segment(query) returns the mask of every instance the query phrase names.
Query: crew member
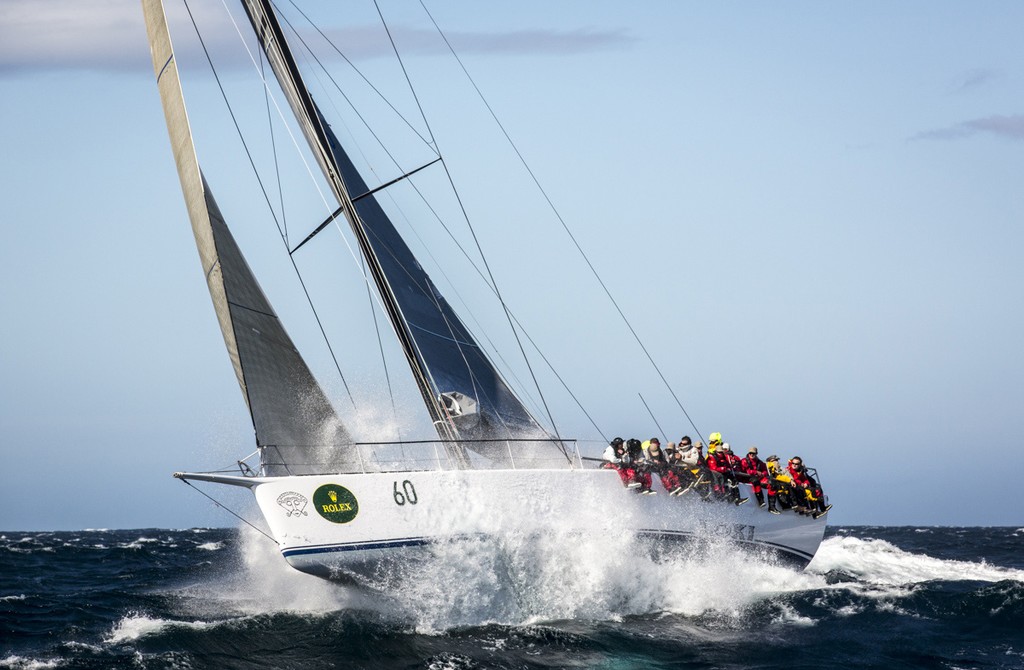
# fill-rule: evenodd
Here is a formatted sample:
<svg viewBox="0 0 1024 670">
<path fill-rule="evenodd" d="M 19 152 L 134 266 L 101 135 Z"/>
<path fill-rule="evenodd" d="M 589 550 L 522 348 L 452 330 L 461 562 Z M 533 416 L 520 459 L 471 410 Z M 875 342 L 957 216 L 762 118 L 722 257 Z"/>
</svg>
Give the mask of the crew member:
<svg viewBox="0 0 1024 670">
<path fill-rule="evenodd" d="M 651 487 L 652 480 L 649 469 L 649 465 L 644 456 L 644 452 L 641 441 L 632 438 L 626 442 L 626 453 L 633 476 L 634 481 L 639 483 L 639 489 L 638 493 L 652 495 L 654 493 Z"/>
<path fill-rule="evenodd" d="M 638 488 L 641 484 L 635 480 L 635 471 L 629 467 L 628 457 L 624 440 L 620 437 L 616 437 L 610 443 L 603 453 L 603 457 L 606 462 L 601 467 L 615 469 L 618 473 L 623 484 L 628 488 Z"/>
<path fill-rule="evenodd" d="M 759 507 L 765 507 L 766 503 L 762 487 L 767 478 L 767 468 L 764 461 L 759 460 L 757 446 L 752 446 L 748 451 L 747 456 L 741 460 L 741 467 L 750 479 L 751 486 L 758 503 Z M 768 496 L 771 497 L 770 491 Z"/>
<path fill-rule="evenodd" d="M 803 514 L 807 512 L 800 501 L 802 497 L 797 498 L 791 475 L 781 467 L 779 457 L 773 454 L 768 457 L 766 464 L 769 475 L 769 488 L 774 490 L 779 505 L 784 509 L 792 509 L 797 512 Z"/>
<path fill-rule="evenodd" d="M 669 495 L 675 495 L 682 491 L 679 478 L 672 470 L 669 466 L 669 462 L 665 451 L 661 450 L 660 445 L 660 441 L 657 437 L 653 437 L 647 442 L 646 455 L 650 470 L 657 473 L 662 484 Z"/>
<path fill-rule="evenodd" d="M 710 477 L 701 448 L 702 444 L 693 445 L 689 436 L 684 436 L 678 441 L 675 458 L 670 461 L 680 478 L 680 482 L 685 488 L 676 495 L 681 495 L 684 491 L 700 487 L 704 492 L 705 499 L 710 495 L 711 491 L 709 483 Z"/>
<path fill-rule="evenodd" d="M 788 463 L 788 471 L 796 488 L 802 490 L 806 501 L 806 507 L 813 511 L 814 518 L 822 517 L 832 506 L 826 505 L 824 495 L 815 478 L 810 475 L 799 456 L 794 456 Z"/>
<path fill-rule="evenodd" d="M 750 479 L 743 469 L 742 460 L 732 452 L 731 447 L 728 443 L 722 443 L 718 449 L 720 463 L 724 458 L 726 470 L 725 477 L 730 489 L 729 494 L 730 500 L 737 506 L 747 502 L 748 499 L 740 496 L 739 482 L 749 483 Z"/>
</svg>

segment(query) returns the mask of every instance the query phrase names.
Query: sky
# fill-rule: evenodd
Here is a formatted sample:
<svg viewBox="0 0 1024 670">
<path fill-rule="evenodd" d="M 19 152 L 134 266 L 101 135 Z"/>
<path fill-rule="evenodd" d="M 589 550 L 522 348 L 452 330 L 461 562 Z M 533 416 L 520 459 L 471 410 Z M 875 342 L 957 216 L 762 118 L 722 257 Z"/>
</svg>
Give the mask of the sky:
<svg viewBox="0 0 1024 670">
<path fill-rule="evenodd" d="M 800 456 L 818 471 L 834 505 L 832 524 L 1024 525 L 1012 472 L 1024 449 L 1024 360 L 1019 347 L 1024 317 L 1024 190 L 1024 55 L 1018 33 L 1024 6 L 1014 2 L 816 3 L 427 2 L 488 102 L 692 418 L 691 425 L 634 341 L 488 115 L 441 46 L 417 5 L 380 3 L 457 184 L 466 183 L 465 203 L 506 300 L 597 422 L 596 429 L 557 384 L 541 384 L 561 430 L 591 449 L 612 435 L 669 438 L 720 431 L 738 449 Z M 172 471 L 222 468 L 254 450 L 252 431 L 207 295 L 173 164 L 138 3 L 131 0 L 1 0 L 0 10 L 0 179 L 3 194 L 0 269 L 0 530 L 228 526 L 235 520 L 170 477 Z M 220 95 L 176 1 L 169 12 L 200 158 L 215 193 L 241 222 L 257 221 L 229 118 L 213 112 L 204 128 L 197 112 Z M 382 35 L 373 4 L 353 3 L 345 17 L 330 16 L 330 3 L 312 3 L 307 10 L 407 110 L 416 109 Z M 367 307 L 347 308 L 362 290 L 356 265 L 338 241 L 309 251 L 310 273 L 341 296 L 326 319 L 329 332 L 371 332 Z M 265 100 L 240 84 L 247 64 L 221 2 L 191 1 L 228 89 L 266 116 Z M 362 411 L 353 423 L 368 434 L 387 401 L 375 346 L 339 357 Z M 342 413 L 349 402 L 302 310 L 270 297 Z M 235 230 L 260 276 L 293 282 L 272 259 L 281 239 L 259 246 L 265 224 Z M 405 371 L 393 364 L 402 422 L 424 421 Z M 288 217 L 296 232 L 320 222 L 312 207 Z M 436 265 L 456 268 L 459 255 L 440 246 Z M 471 307 L 481 292 L 453 277 Z M 509 352 L 512 342 L 496 325 L 497 349 Z M 229 504 L 247 510 L 245 496 L 224 492 Z M 450 282 L 427 268 L 444 292 Z"/>
</svg>

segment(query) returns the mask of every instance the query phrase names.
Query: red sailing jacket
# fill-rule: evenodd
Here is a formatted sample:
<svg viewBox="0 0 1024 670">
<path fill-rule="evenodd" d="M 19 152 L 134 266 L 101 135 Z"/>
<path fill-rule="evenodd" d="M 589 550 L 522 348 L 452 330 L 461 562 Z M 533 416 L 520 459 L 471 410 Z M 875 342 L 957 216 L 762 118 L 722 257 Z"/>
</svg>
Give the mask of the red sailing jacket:
<svg viewBox="0 0 1024 670">
<path fill-rule="evenodd" d="M 788 465 L 787 469 L 792 479 L 795 486 L 800 487 L 808 487 L 810 483 L 805 471 L 796 471 L 792 465 Z"/>
<path fill-rule="evenodd" d="M 742 459 L 734 453 L 730 452 L 727 456 L 727 468 L 736 471 L 745 472 L 745 470 L 742 463 Z"/>
<path fill-rule="evenodd" d="M 725 455 L 717 451 L 708 455 L 706 459 L 706 463 L 709 469 L 716 472 L 728 472 L 730 468 L 729 467 L 728 460 Z"/>
<path fill-rule="evenodd" d="M 741 460 L 743 471 L 751 475 L 758 476 L 762 478 L 766 478 L 768 473 L 766 463 L 760 460 L 755 454 L 752 458 L 749 455 Z"/>
</svg>

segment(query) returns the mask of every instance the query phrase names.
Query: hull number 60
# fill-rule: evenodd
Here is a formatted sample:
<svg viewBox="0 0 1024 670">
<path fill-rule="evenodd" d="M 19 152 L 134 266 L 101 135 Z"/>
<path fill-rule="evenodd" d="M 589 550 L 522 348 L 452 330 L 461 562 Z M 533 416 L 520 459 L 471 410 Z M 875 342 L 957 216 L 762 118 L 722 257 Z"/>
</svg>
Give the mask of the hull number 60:
<svg viewBox="0 0 1024 670">
<path fill-rule="evenodd" d="M 393 492 L 393 497 L 396 504 L 402 506 L 408 503 L 412 505 L 417 504 L 418 500 L 414 485 L 408 480 L 401 481 L 401 489 L 398 481 L 394 481 Z"/>
</svg>

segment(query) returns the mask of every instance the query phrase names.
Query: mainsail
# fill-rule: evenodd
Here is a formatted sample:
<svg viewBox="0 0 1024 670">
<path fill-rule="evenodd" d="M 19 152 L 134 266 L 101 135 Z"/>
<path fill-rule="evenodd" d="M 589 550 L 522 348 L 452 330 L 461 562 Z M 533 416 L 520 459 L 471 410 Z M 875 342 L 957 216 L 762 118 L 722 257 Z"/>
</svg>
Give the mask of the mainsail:
<svg viewBox="0 0 1024 670">
<path fill-rule="evenodd" d="M 143 0 L 154 66 L 177 167 L 201 261 L 229 355 L 252 418 L 264 474 L 276 475 L 358 471 L 359 463 L 350 438 L 326 396 L 295 347 L 251 271 L 228 228 L 200 170 L 194 147 L 161 0 Z"/>
<path fill-rule="evenodd" d="M 445 440 L 495 440 L 548 437 L 543 429 L 513 392 L 428 276 L 366 184 L 320 112 L 304 84 L 269 0 L 242 0 L 263 49 L 318 162 L 341 205 L 341 209 L 352 228 L 439 435 Z M 467 443 L 468 447 L 499 463 L 507 462 L 511 457 L 509 445 L 484 441 Z"/>
</svg>

